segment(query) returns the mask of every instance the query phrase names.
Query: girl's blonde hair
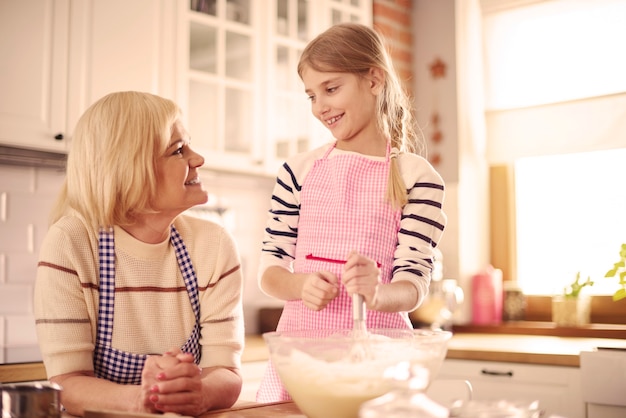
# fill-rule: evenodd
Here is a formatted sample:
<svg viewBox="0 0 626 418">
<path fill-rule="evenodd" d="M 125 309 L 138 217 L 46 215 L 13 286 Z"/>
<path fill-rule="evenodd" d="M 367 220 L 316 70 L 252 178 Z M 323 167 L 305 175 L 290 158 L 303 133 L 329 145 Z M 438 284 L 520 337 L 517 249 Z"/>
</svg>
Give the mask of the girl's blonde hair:
<svg viewBox="0 0 626 418">
<path fill-rule="evenodd" d="M 55 222 L 64 215 L 76 213 L 83 217 L 93 228 L 132 224 L 138 214 L 155 212 L 151 203 L 156 196 L 156 160 L 164 153 L 171 138 L 172 128 L 180 113 L 179 107 L 173 101 L 150 94 L 139 92 L 116 92 L 103 97 L 87 109 L 78 122 L 72 138 L 71 147 L 68 157 L 66 177 L 59 196 L 51 214 L 50 221 Z"/>
<path fill-rule="evenodd" d="M 377 123 L 383 135 L 391 141 L 391 146 L 403 152 L 422 154 L 425 150 L 423 137 L 416 132 L 411 101 L 402 86 L 381 35 L 365 25 L 353 23 L 342 23 L 333 26 L 312 40 L 303 51 L 298 66 L 298 73 L 301 78 L 305 67 L 322 72 L 340 72 L 353 73 L 364 77 L 373 68 L 378 68 L 385 74 L 382 92 L 377 97 Z M 401 177 L 395 156 L 391 160 L 387 196 L 389 201 L 395 206 L 402 207 L 407 203 L 407 189 Z"/>
</svg>

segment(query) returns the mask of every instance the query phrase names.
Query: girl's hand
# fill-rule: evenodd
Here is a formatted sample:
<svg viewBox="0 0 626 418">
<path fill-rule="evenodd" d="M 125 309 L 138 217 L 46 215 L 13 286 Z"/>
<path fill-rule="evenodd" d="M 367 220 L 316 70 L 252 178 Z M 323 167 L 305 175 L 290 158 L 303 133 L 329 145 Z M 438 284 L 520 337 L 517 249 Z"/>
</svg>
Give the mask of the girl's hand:
<svg viewBox="0 0 626 418">
<path fill-rule="evenodd" d="M 342 280 L 347 292 L 351 295 L 357 293 L 363 296 L 368 309 L 374 309 L 376 305 L 378 288 L 380 284 L 380 270 L 377 265 L 376 261 L 362 255 L 353 250 L 348 256 L 343 269 Z"/>
<path fill-rule="evenodd" d="M 324 309 L 330 301 L 332 301 L 338 294 L 338 280 L 335 275 L 327 271 L 320 271 L 306 276 L 302 289 L 301 298 L 306 307 L 314 311 L 318 311 Z"/>
</svg>

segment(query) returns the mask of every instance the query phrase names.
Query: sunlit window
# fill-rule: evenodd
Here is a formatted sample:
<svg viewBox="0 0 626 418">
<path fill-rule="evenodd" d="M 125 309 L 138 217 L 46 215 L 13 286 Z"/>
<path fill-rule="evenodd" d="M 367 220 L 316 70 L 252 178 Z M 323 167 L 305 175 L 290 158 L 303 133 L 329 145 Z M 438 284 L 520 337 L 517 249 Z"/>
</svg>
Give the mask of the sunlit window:
<svg viewBox="0 0 626 418">
<path fill-rule="evenodd" d="M 500 109 L 541 104 L 609 94 L 626 91 L 626 55 L 623 51 L 626 37 L 626 0 L 551 0 L 513 9 L 484 17 L 485 45 L 486 96 L 488 109 Z"/>
<path fill-rule="evenodd" d="M 503 163 L 515 165 L 515 213 L 517 279 L 526 294 L 545 295 L 558 293 L 580 273 L 583 279 L 590 277 L 596 282 L 589 290 L 594 294 L 613 294 L 616 280 L 603 277 L 618 258 L 620 245 L 626 242 L 626 135 L 623 122 L 626 118 L 626 55 L 623 51 L 626 38 L 626 0 L 540 0 L 523 2 L 509 2 L 509 6 L 483 15 L 485 86 L 489 158 L 491 164 Z"/>
<path fill-rule="evenodd" d="M 577 154 L 524 158 L 517 161 L 515 168 L 518 281 L 527 294 L 549 294 L 560 293 L 564 285 L 571 282 L 579 271 L 585 280 L 589 275 L 595 282 L 590 294 L 613 294 L 616 288 L 614 279 L 603 278 L 605 274 L 619 258 L 620 245 L 626 241 L 626 149 Z"/>
</svg>

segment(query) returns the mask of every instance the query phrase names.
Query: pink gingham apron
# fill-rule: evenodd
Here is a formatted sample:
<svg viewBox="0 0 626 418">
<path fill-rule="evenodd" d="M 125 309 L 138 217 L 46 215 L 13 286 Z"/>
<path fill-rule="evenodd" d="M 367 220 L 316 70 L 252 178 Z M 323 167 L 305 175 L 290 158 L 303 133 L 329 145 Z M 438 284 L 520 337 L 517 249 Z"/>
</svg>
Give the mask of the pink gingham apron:
<svg viewBox="0 0 626 418">
<path fill-rule="evenodd" d="M 342 154 L 327 158 L 334 148 L 333 144 L 320 160 L 315 161 L 302 186 L 298 234 L 294 265 L 294 272 L 312 272 L 324 270 L 332 272 L 341 280 L 342 266 L 351 250 L 355 250 L 379 263 L 381 271 L 381 283 L 390 283 L 394 257 L 400 224 L 401 210 L 392 208 L 386 199 L 389 165 L 389 144 L 384 162 L 356 154 Z M 313 311 L 305 307 L 301 300 L 287 301 L 277 327 L 277 331 L 312 329 L 349 329 L 353 327 L 352 302 L 344 287 L 340 286 L 340 294 L 321 311 Z M 257 402 L 272 402 L 292 399 L 283 387 L 272 363 L 268 361 L 268 366 L 257 395 Z M 412 328 L 407 312 L 394 313 L 374 311 L 367 311 L 366 318 L 368 328 Z"/>
<path fill-rule="evenodd" d="M 99 309 L 97 327 L 97 338 L 94 353 L 94 370 L 96 377 L 103 378 L 116 383 L 127 384 L 140 384 L 143 367 L 148 355 L 131 353 L 113 348 L 111 344 L 112 338 L 115 295 L 115 248 L 114 235 L 112 229 L 106 230 L 102 229 L 99 234 L 99 263 L 100 267 L 99 296 Z M 185 245 L 175 227 L 171 224 L 170 233 L 170 240 L 175 249 L 176 256 L 189 296 L 196 318 L 196 322 L 191 335 L 181 349 L 181 351 L 194 354 L 195 363 L 199 364 L 201 354 L 199 344 L 200 327 L 199 326 L 200 308 L 197 281 L 197 277 Z"/>
</svg>

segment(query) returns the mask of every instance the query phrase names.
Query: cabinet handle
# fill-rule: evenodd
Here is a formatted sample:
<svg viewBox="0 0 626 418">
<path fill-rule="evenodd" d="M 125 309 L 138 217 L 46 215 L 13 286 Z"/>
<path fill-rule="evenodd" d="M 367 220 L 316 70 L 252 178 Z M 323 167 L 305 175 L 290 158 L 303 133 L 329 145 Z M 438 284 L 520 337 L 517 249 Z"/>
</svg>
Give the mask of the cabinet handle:
<svg viewBox="0 0 626 418">
<path fill-rule="evenodd" d="M 64 135 L 61 133 L 59 133 L 54 136 L 55 141 L 56 140 L 62 140 L 64 139 Z"/>
<path fill-rule="evenodd" d="M 496 376 L 502 376 L 513 377 L 513 371 L 508 371 L 504 372 L 487 370 L 488 369 L 482 369 L 481 372 L 481 374 L 485 375 Z"/>
</svg>

